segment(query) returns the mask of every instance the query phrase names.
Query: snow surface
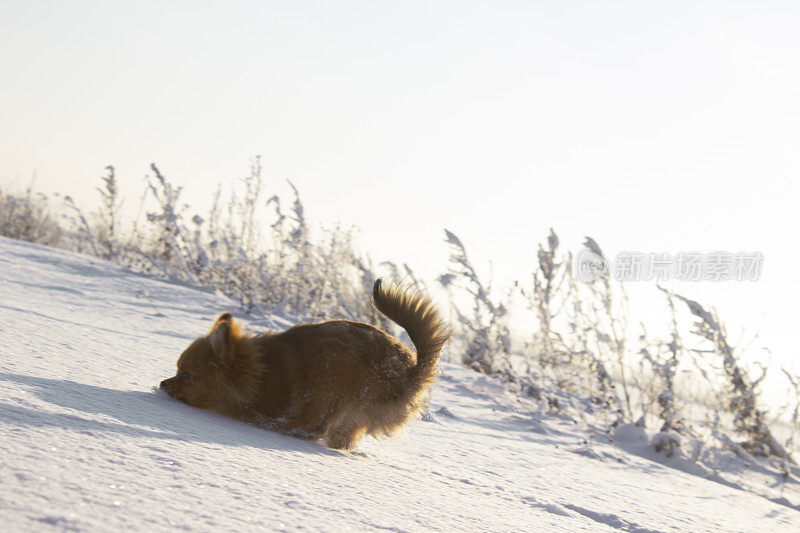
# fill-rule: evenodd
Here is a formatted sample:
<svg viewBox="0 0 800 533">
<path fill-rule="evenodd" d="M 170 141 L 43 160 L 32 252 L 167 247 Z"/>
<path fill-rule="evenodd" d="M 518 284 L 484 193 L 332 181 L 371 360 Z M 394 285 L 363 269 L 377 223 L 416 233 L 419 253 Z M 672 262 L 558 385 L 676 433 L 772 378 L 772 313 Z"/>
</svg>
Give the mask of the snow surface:
<svg viewBox="0 0 800 533">
<path fill-rule="evenodd" d="M 0 238 L 0 528 L 4 531 L 156 530 L 251 530 L 530 531 L 799 531 L 799 511 L 751 493 L 675 469 L 608 445 L 583 445 L 583 434 L 567 421 L 543 416 L 492 379 L 446 362 L 432 401 L 431 417 L 415 422 L 402 436 L 389 440 L 365 439 L 357 452 L 345 453 L 266 431 L 183 405 L 153 388 L 173 373 L 176 357 L 190 340 L 206 331 L 216 314 L 235 305 L 212 293 L 128 273 L 102 260 Z M 632 447 L 645 438 L 629 425 L 617 437 Z"/>
</svg>

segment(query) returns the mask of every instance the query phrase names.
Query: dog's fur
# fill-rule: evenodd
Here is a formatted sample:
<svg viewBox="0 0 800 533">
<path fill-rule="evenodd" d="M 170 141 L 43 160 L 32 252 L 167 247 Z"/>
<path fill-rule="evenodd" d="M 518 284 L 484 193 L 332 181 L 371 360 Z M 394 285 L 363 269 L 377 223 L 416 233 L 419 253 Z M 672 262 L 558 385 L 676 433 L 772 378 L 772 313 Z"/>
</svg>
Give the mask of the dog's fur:
<svg viewBox="0 0 800 533">
<path fill-rule="evenodd" d="M 363 435 L 391 435 L 405 425 L 423 406 L 426 394 L 435 378 L 437 360 L 449 334 L 445 324 L 429 299 L 420 294 L 394 286 L 386 289 L 379 278 L 373 286 L 373 303 L 378 310 L 406 330 L 416 349 L 416 355 L 395 338 L 370 325 L 347 321 L 334 321 L 318 324 L 297 325 L 282 333 L 267 333 L 255 336 L 244 332 L 229 312 L 221 314 L 207 335 L 194 341 L 178 358 L 176 376 L 163 381 L 160 387 L 172 396 L 190 405 L 296 436 L 315 440 L 321 439 L 332 448 L 353 449 Z"/>
</svg>

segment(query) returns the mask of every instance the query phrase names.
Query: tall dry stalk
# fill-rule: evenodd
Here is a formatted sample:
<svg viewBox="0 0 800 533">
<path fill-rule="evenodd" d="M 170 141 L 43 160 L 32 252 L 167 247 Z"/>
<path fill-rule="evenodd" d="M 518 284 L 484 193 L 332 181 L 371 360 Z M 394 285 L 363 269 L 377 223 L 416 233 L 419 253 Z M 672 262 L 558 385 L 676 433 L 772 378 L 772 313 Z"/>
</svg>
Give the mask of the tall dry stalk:
<svg viewBox="0 0 800 533">
<path fill-rule="evenodd" d="M 729 381 L 728 398 L 728 407 L 733 416 L 734 429 L 748 440 L 741 445 L 751 454 L 766 456 L 771 455 L 789 459 L 790 455 L 776 440 L 766 423 L 765 412 L 757 408 L 757 382 L 752 381 L 741 366 L 732 346 L 729 344 L 724 326 L 719 321 L 715 313 L 708 311 L 698 303 L 676 294 L 675 297 L 684 302 L 691 313 L 700 319 L 695 324 L 694 333 L 712 344 L 715 353 L 722 357 L 724 371 Z"/>
</svg>

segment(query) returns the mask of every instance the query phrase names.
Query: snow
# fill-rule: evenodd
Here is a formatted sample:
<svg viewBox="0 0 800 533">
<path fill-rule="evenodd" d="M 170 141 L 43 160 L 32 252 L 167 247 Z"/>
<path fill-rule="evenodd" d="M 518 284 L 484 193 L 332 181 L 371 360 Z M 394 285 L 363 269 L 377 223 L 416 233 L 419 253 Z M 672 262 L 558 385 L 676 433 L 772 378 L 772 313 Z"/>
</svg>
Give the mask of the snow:
<svg viewBox="0 0 800 533">
<path fill-rule="evenodd" d="M 206 330 L 219 311 L 236 309 L 229 301 L 206 290 L 172 284 L 126 272 L 102 260 L 0 238 L 0 514 L 3 531 L 190 530 L 304 530 L 475 531 L 479 530 L 658 531 L 798 531 L 799 511 L 727 483 L 714 482 L 708 472 L 683 456 L 667 460 L 655 454 L 643 429 L 631 424 L 617 429 L 618 447 L 585 442 L 585 435 L 572 422 L 541 413 L 540 407 L 512 395 L 498 381 L 446 362 L 433 397 L 430 414 L 391 440 L 363 440 L 357 452 L 341 452 L 273 433 L 183 405 L 153 387 L 173 373 L 176 357 L 189 341 Z"/>
</svg>

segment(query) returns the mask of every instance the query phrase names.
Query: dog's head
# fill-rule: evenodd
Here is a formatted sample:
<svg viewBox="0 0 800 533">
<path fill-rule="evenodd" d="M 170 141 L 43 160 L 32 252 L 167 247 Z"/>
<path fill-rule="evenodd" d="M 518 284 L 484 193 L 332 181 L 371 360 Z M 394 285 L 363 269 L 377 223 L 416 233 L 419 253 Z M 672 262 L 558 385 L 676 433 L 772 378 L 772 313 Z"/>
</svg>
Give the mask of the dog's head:
<svg viewBox="0 0 800 533">
<path fill-rule="evenodd" d="M 236 356 L 236 342 L 240 336 L 240 326 L 233 321 L 231 313 L 227 312 L 219 316 L 208 334 L 195 340 L 190 346 L 183 351 L 178 360 L 176 375 L 161 382 L 159 387 L 175 398 L 192 406 L 217 411 L 229 392 L 230 383 L 226 377 Z"/>
</svg>

